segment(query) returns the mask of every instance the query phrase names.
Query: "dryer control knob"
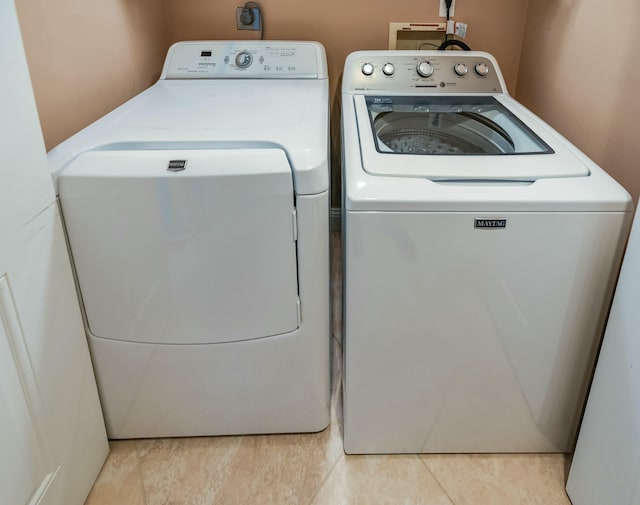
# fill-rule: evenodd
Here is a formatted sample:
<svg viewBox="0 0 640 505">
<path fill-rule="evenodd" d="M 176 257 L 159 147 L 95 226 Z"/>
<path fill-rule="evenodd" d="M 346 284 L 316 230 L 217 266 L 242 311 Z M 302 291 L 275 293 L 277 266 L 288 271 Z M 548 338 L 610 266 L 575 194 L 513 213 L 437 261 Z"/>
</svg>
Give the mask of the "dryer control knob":
<svg viewBox="0 0 640 505">
<path fill-rule="evenodd" d="M 241 51 L 236 55 L 235 59 L 235 63 L 237 67 L 241 69 L 245 69 L 249 67 L 252 63 L 253 59 L 252 55 L 247 51 Z"/>
<path fill-rule="evenodd" d="M 461 62 L 459 62 L 454 65 L 454 70 L 457 75 L 462 76 L 466 75 L 468 71 L 468 68 L 466 64 Z"/>
<path fill-rule="evenodd" d="M 388 76 L 390 76 L 394 74 L 395 70 L 395 68 L 393 64 L 391 63 L 386 63 L 383 67 L 383 73 Z"/>
<path fill-rule="evenodd" d="M 475 65 L 475 70 L 478 75 L 483 76 L 487 76 L 490 70 L 488 65 L 484 62 L 480 62 Z"/>
<path fill-rule="evenodd" d="M 361 70 L 364 75 L 368 76 L 372 75 L 374 71 L 374 67 L 373 64 L 369 63 L 364 63 L 361 69 Z"/>
<path fill-rule="evenodd" d="M 434 68 L 429 61 L 422 61 L 417 64 L 416 69 L 417 72 L 420 76 L 425 77 L 429 77 L 433 74 L 434 70 Z"/>
</svg>

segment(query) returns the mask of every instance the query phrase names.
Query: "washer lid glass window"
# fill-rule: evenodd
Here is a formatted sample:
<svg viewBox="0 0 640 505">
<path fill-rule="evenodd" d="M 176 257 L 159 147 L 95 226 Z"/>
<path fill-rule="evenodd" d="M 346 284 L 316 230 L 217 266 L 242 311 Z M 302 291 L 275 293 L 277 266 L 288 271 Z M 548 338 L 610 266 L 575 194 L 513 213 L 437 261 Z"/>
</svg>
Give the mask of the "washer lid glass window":
<svg viewBox="0 0 640 505">
<path fill-rule="evenodd" d="M 584 159 L 553 130 L 507 95 L 448 95 L 444 96 L 424 95 L 353 95 L 363 171 L 372 175 L 399 177 L 425 177 L 432 180 L 473 181 L 533 181 L 545 178 L 572 177 L 586 177 L 591 172 Z"/>
<path fill-rule="evenodd" d="M 506 108 L 491 96 L 440 96 L 436 97 L 367 97 L 366 102 L 378 152 L 417 155 L 489 155 L 544 154 L 554 153 L 552 149 Z"/>
</svg>

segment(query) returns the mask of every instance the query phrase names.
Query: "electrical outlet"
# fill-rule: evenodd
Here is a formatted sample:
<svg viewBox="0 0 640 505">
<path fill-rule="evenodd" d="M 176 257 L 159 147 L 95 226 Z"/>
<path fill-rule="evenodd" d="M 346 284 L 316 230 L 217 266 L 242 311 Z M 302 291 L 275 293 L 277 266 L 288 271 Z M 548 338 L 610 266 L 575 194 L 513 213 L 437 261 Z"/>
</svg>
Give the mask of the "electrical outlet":
<svg viewBox="0 0 640 505">
<path fill-rule="evenodd" d="M 447 15 L 447 11 L 446 7 L 445 0 L 439 0 L 439 16 L 442 17 L 446 17 Z M 456 0 L 453 0 L 451 5 L 450 12 L 449 12 L 451 19 L 454 15 L 456 2 Z"/>
<path fill-rule="evenodd" d="M 243 7 L 236 7 L 236 14 L 237 30 L 261 30 L 261 13 L 259 7 L 251 7 L 247 9 L 252 15 L 252 22 L 245 24 L 243 15 L 243 11 L 247 8 Z"/>
</svg>

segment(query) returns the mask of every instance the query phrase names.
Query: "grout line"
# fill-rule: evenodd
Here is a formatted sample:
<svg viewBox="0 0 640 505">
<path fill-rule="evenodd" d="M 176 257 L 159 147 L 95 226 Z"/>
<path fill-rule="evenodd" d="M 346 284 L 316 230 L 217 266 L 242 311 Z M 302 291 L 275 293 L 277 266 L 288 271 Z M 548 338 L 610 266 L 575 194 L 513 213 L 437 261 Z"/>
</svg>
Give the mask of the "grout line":
<svg viewBox="0 0 640 505">
<path fill-rule="evenodd" d="M 336 469 L 337 466 L 341 459 L 345 457 L 345 453 L 341 453 L 334 463 L 331 468 L 327 473 L 325 477 L 322 481 L 318 487 L 316 491 L 309 501 L 307 505 L 311 505 L 315 500 L 320 493 L 324 486 L 327 482 L 329 478 Z"/>
<path fill-rule="evenodd" d="M 437 477 L 431 470 L 424 459 L 422 454 L 418 454 L 417 456 L 428 472 L 433 478 L 446 496 L 452 505 L 456 505 L 456 504 L 452 496 L 448 492 L 446 488 L 440 481 Z"/>
<path fill-rule="evenodd" d="M 137 470 L 140 478 L 140 482 L 142 489 L 143 505 L 148 505 L 147 489 L 146 489 L 144 476 L 142 468 L 142 462 L 140 456 L 139 444 L 140 440 L 136 439 L 134 442 L 135 446 L 135 453 L 137 464 Z"/>
</svg>

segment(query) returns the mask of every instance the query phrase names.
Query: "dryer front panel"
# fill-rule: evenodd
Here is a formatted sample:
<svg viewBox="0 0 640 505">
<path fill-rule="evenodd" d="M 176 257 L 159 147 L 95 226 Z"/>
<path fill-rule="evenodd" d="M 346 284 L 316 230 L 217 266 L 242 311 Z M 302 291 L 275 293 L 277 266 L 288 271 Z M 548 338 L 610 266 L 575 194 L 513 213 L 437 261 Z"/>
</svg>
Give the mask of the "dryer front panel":
<svg viewBox="0 0 640 505">
<path fill-rule="evenodd" d="M 215 150 L 93 151 L 79 156 L 63 173 L 60 179 L 60 197 L 90 332 L 97 337 L 137 342 L 176 344 L 212 343 L 247 340 L 291 332 L 299 326 L 294 195 L 291 170 L 284 152 L 278 149 Z"/>
</svg>

